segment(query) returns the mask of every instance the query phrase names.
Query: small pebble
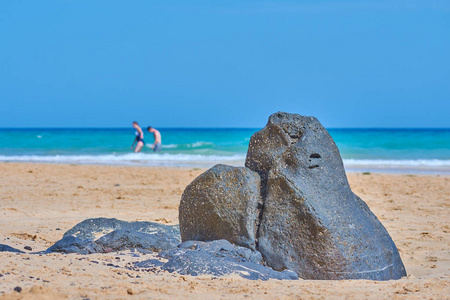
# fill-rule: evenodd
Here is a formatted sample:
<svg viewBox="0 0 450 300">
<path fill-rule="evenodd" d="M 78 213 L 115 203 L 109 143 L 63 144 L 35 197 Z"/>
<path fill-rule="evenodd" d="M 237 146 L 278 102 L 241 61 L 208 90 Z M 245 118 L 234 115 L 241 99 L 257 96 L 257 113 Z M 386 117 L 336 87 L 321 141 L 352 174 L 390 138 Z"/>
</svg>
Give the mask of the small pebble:
<svg viewBox="0 0 450 300">
<path fill-rule="evenodd" d="M 62 229 L 59 228 L 54 229 L 58 231 Z"/>
<path fill-rule="evenodd" d="M 33 248 L 29 246 L 25 246 L 24 249 L 27 250 L 31 251 L 32 249 Z"/>
<path fill-rule="evenodd" d="M 120 186 L 120 184 L 116 184 L 113 186 Z"/>
<path fill-rule="evenodd" d="M 18 286 L 14 288 L 14 291 L 18 292 L 19 294 L 22 290 L 23 289 L 19 286 Z"/>
</svg>

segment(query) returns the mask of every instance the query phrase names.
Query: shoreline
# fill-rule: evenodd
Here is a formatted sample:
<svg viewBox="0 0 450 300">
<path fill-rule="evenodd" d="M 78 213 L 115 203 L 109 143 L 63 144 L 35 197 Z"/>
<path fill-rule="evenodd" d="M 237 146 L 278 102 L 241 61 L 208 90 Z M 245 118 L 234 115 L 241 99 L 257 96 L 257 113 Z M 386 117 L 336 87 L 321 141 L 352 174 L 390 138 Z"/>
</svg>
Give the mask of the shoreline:
<svg viewBox="0 0 450 300">
<path fill-rule="evenodd" d="M 118 162 L 114 163 L 84 162 L 67 162 L 63 161 L 59 162 L 55 161 L 14 161 L 0 160 L 0 164 L 6 163 L 11 164 L 36 164 L 75 165 L 98 166 L 129 167 L 160 168 L 202 169 L 206 170 L 217 164 L 225 164 L 237 167 L 244 167 L 244 162 L 240 161 L 218 161 L 214 163 L 206 162 L 201 164 L 191 163 L 179 164 L 181 163 L 169 163 L 165 164 L 163 163 L 157 164 L 159 163 L 150 164 Z M 344 164 L 346 173 L 363 173 L 386 174 L 400 174 L 431 175 L 450 176 L 450 168 L 446 167 L 436 167 L 434 168 L 430 167 L 416 168 L 407 166 L 403 167 L 377 166 L 372 165 L 363 166 L 365 165 L 355 166 L 351 165 L 349 166 Z"/>
<path fill-rule="evenodd" d="M 448 215 L 450 207 L 450 176 L 372 173 L 368 175 L 360 173 L 348 172 L 347 176 L 353 192 L 363 199 L 389 232 L 398 249 L 407 271 L 407 276 L 399 280 L 383 281 L 356 280 L 328 281 L 301 280 L 295 281 L 251 281 L 235 277 L 214 278 L 209 276 L 185 276 L 174 273 L 157 273 L 125 270 L 126 263 L 148 259 L 151 255 L 135 257 L 131 252 L 84 255 L 54 253 L 41 256 L 29 253 L 24 247 L 29 246 L 35 251 L 43 251 L 62 238 L 63 233 L 85 219 L 99 217 L 114 218 L 127 221 L 149 221 L 173 225 L 178 224 L 178 205 L 185 187 L 206 169 L 199 168 L 29 163 L 10 163 L 0 162 L 2 177 L 0 184 L 0 243 L 28 252 L 23 254 L 0 252 L 0 258 L 3 262 L 0 268 L 0 299 L 16 299 L 20 295 L 12 290 L 17 286 L 22 287 L 21 297 L 47 297 L 47 299 L 80 298 L 100 299 L 104 298 L 121 299 L 129 297 L 162 299 L 166 298 L 183 299 L 187 297 L 205 299 L 218 299 L 231 296 L 240 299 L 251 297 L 262 299 L 285 298 L 362 298 L 373 299 L 402 297 L 444 299 L 450 294 L 450 261 L 448 253 L 450 246 L 450 228 L 448 222 Z M 116 264 L 119 268 L 107 265 Z"/>
</svg>

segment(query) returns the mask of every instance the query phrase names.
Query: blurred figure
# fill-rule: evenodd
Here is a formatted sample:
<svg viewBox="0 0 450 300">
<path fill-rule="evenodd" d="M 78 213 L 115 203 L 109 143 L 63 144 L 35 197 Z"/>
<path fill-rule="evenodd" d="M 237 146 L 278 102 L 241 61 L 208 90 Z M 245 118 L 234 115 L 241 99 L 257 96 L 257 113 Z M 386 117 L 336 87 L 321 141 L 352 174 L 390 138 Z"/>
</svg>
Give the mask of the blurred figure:
<svg viewBox="0 0 450 300">
<path fill-rule="evenodd" d="M 147 128 L 148 132 L 153 133 L 154 137 L 154 142 L 153 147 L 152 147 L 155 152 L 158 151 L 160 151 L 162 146 L 161 135 L 159 131 L 154 128 L 150 126 Z"/>
<path fill-rule="evenodd" d="M 142 130 L 138 123 L 139 122 L 134 121 L 132 124 L 132 125 L 136 130 L 136 136 L 134 141 L 131 147 L 132 150 L 133 148 L 135 143 L 137 142 L 134 152 L 136 153 L 140 152 L 145 143 L 144 140 L 144 135 Z"/>
</svg>

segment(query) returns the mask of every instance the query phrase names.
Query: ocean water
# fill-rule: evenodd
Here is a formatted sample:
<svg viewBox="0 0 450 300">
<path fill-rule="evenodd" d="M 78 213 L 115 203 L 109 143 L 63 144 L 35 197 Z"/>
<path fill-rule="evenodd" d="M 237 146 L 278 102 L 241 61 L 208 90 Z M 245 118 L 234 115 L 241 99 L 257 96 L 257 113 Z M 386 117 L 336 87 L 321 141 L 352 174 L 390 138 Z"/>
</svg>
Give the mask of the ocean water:
<svg viewBox="0 0 450 300">
<path fill-rule="evenodd" d="M 202 129 L 176 128 L 159 129 L 162 135 L 163 146 L 161 152 L 154 153 L 150 147 L 153 142 L 153 134 L 145 133 L 144 139 L 146 143 L 141 153 L 135 154 L 130 148 L 134 138 L 134 129 L 0 129 L 0 161 L 21 162 L 40 162 L 86 164 L 117 164 L 163 166 L 209 167 L 217 163 L 225 163 L 238 166 L 243 166 L 251 135 L 260 129 Z M 376 171 L 450 174 L 450 129 L 328 129 L 339 149 L 347 171 Z"/>
</svg>

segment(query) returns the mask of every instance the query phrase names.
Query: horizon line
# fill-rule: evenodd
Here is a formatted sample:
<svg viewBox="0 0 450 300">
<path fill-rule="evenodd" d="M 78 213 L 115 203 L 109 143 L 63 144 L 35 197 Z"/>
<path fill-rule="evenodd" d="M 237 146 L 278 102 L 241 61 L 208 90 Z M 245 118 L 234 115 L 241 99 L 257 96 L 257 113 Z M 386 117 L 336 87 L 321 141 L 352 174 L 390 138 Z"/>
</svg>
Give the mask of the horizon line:
<svg viewBox="0 0 450 300">
<path fill-rule="evenodd" d="M 33 130 L 37 129 L 46 130 L 54 129 L 63 130 L 84 130 L 94 129 L 103 130 L 121 130 L 128 129 L 132 130 L 134 128 L 130 127 L 0 127 L 0 130 L 28 130 L 26 129 Z M 445 130 L 450 130 L 450 127 L 324 127 L 326 129 L 355 129 L 374 130 L 378 130 L 382 129 L 387 130 L 387 129 L 406 130 L 424 130 L 422 129 L 430 130 L 434 129 Z M 261 129 L 265 127 L 157 127 L 164 130 L 168 129 L 172 130 L 177 129 L 239 129 L 248 130 Z M 145 126 L 141 128 L 147 128 Z"/>
</svg>

